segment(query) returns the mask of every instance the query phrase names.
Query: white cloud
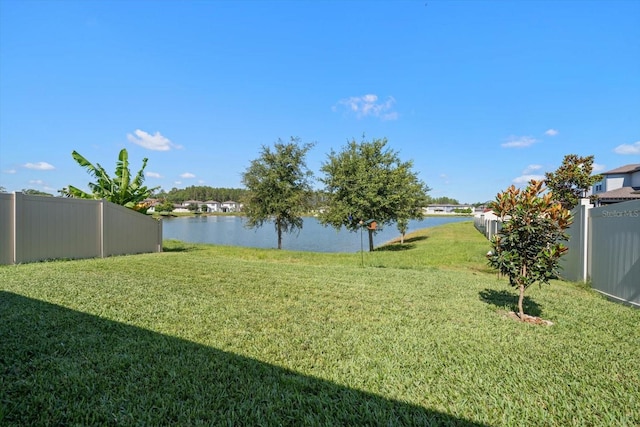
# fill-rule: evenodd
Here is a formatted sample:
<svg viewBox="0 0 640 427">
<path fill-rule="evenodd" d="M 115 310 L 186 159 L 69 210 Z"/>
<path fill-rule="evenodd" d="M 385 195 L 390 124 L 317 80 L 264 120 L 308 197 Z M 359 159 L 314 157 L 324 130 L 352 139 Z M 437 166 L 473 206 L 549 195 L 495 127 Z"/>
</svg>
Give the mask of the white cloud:
<svg viewBox="0 0 640 427">
<path fill-rule="evenodd" d="M 522 175 L 512 180 L 512 183 L 517 185 L 524 184 L 528 184 L 532 179 L 537 181 L 546 179 L 545 178 L 544 174 L 539 174 L 533 173 L 542 169 L 542 166 L 537 164 L 529 165 L 523 170 Z"/>
<path fill-rule="evenodd" d="M 3 173 L 10 174 L 16 174 L 17 172 L 17 170 L 15 169 L 7 169 L 9 170 L 4 170 Z"/>
<path fill-rule="evenodd" d="M 558 130 L 554 129 L 548 129 L 544 134 L 548 136 L 555 136 L 559 133 Z"/>
<path fill-rule="evenodd" d="M 55 168 L 54 166 L 46 162 L 38 162 L 36 163 L 26 163 L 24 166 L 25 168 L 35 170 L 54 170 Z"/>
<path fill-rule="evenodd" d="M 512 182 L 515 184 L 526 184 L 531 180 L 537 180 L 537 181 L 545 179 L 545 175 L 528 174 L 524 174 L 519 177 L 515 178 Z"/>
<path fill-rule="evenodd" d="M 640 141 L 638 141 L 632 144 L 622 144 L 616 147 L 614 150 L 615 153 L 625 155 L 629 155 L 640 154 Z"/>
<path fill-rule="evenodd" d="M 538 170 L 542 169 L 542 167 L 541 165 L 533 164 L 532 165 L 528 165 L 523 172 L 523 175 L 527 175 Z"/>
<path fill-rule="evenodd" d="M 180 177 L 184 179 L 189 179 L 194 178 L 197 176 L 193 174 L 188 172 L 186 172 L 180 175 Z"/>
<path fill-rule="evenodd" d="M 36 185 L 45 185 L 45 182 L 41 180 L 29 180 L 29 184 Z"/>
<path fill-rule="evenodd" d="M 393 111 L 393 107 L 396 102 L 394 98 L 390 96 L 384 101 L 378 101 L 378 96 L 374 94 L 367 94 L 360 97 L 352 97 L 339 100 L 337 104 L 346 107 L 347 111 L 354 113 L 358 119 L 369 116 L 379 118 L 383 120 L 397 120 L 399 116 L 398 112 Z M 337 108 L 335 105 L 332 110 L 337 112 Z"/>
<path fill-rule="evenodd" d="M 147 149 L 157 151 L 167 151 L 173 148 L 182 148 L 181 146 L 174 144 L 167 138 L 157 132 L 153 135 L 138 129 L 132 134 L 127 134 L 128 141 L 141 146 Z"/>
<path fill-rule="evenodd" d="M 161 174 L 154 172 L 153 172 L 150 171 L 145 173 L 145 176 L 151 178 L 162 178 Z"/>
<path fill-rule="evenodd" d="M 528 136 L 523 136 L 519 137 L 515 136 L 510 136 L 507 141 L 500 146 L 507 148 L 518 148 L 527 147 L 537 142 L 535 138 Z"/>
<path fill-rule="evenodd" d="M 204 180 L 198 180 L 198 183 L 201 184 L 205 184 L 206 181 Z"/>
<path fill-rule="evenodd" d="M 183 183 L 180 181 L 174 181 L 174 184 L 176 185 L 180 185 Z"/>
<path fill-rule="evenodd" d="M 592 171 L 596 173 L 604 171 L 606 168 L 606 166 L 601 164 L 593 163 L 592 167 Z"/>
</svg>

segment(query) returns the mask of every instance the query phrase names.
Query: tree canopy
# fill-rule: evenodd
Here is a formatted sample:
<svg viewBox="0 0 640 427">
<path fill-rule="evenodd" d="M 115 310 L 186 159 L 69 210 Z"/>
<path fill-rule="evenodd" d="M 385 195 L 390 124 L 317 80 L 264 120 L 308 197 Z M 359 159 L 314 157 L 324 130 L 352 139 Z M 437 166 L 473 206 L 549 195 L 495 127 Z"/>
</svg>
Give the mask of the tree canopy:
<svg viewBox="0 0 640 427">
<path fill-rule="evenodd" d="M 155 188 L 150 189 L 143 185 L 144 179 L 144 172 L 148 159 L 143 158 L 141 170 L 132 178 L 129 168 L 128 153 L 126 149 L 122 149 L 119 154 L 115 172 L 115 177 L 111 177 L 99 163 L 93 164 L 74 150 L 72 156 L 80 166 L 86 169 L 89 174 L 97 180 L 88 184 L 91 194 L 71 185 L 59 192 L 66 196 L 87 199 L 103 199 L 142 212 L 146 211 L 146 207 L 141 203 L 151 195 Z"/>
<path fill-rule="evenodd" d="M 53 195 L 49 193 L 34 189 L 23 189 L 22 192 L 23 194 L 32 195 L 46 196 L 53 197 Z"/>
<path fill-rule="evenodd" d="M 234 188 L 222 188 L 206 186 L 190 186 L 183 189 L 173 188 L 169 191 L 156 194 L 156 197 L 168 200 L 173 203 L 181 203 L 187 200 L 207 201 L 212 200 L 220 202 L 231 201 L 238 201 L 242 200 L 246 192 L 246 189 Z"/>
<path fill-rule="evenodd" d="M 306 165 L 305 156 L 314 144 L 310 143 L 301 144 L 300 139 L 292 137 L 288 144 L 279 139 L 274 145 L 273 149 L 267 146 L 262 146 L 260 157 L 254 160 L 243 174 L 242 180 L 247 189 L 247 193 L 244 199 L 244 211 L 247 218 L 247 226 L 251 228 L 260 227 L 267 221 L 273 221 L 276 230 L 278 250 L 282 248 L 282 234 L 302 229 L 303 223 L 302 215 L 309 211 L 312 191 L 311 182 L 313 175 Z"/>
<path fill-rule="evenodd" d="M 549 283 L 550 279 L 557 277 L 559 265 L 559 258 L 568 250 L 561 242 L 569 239 L 565 231 L 572 222 L 571 213 L 555 200 L 552 192 L 541 196 L 544 191 L 543 182 L 532 180 L 525 190 L 517 189 L 512 185 L 505 191 L 497 195 L 496 199 L 491 205 L 492 211 L 502 219 L 503 225 L 499 233 L 492 238 L 492 250 L 488 256 L 489 265 L 508 277 L 510 285 L 519 290 L 518 306 L 520 319 L 524 321 L 523 300 L 525 290 L 534 283 Z"/>
<path fill-rule="evenodd" d="M 374 221 L 379 225 L 389 225 L 395 222 L 405 229 L 408 219 L 422 218 L 422 209 L 427 203 L 427 193 L 429 189 L 412 170 L 413 165 L 411 161 L 402 162 L 397 152 L 387 148 L 387 138 L 358 142 L 351 140 L 341 152 L 331 151 L 326 162 L 320 167 L 324 175 L 320 180 L 325 186 L 326 207 L 319 215 L 320 222 L 338 229 L 343 226 L 352 231 L 357 231 L 367 222 Z M 370 239 L 370 250 L 373 245 Z"/>
<path fill-rule="evenodd" d="M 548 188 L 553 193 L 553 200 L 560 202 L 564 208 L 570 210 L 579 204 L 580 198 L 583 198 L 592 185 L 603 179 L 601 175 L 592 175 L 593 169 L 594 155 L 583 157 L 573 154 L 569 154 L 564 157 L 562 164 L 556 171 L 545 173 L 545 183 Z"/>
</svg>

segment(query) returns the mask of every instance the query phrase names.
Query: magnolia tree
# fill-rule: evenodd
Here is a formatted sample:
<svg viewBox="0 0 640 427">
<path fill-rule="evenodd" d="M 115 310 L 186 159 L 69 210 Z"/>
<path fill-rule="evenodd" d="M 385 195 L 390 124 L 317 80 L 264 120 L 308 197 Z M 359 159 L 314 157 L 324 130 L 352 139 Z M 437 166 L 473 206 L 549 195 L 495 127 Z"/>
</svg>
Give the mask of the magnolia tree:
<svg viewBox="0 0 640 427">
<path fill-rule="evenodd" d="M 545 173 L 545 184 L 552 193 L 553 199 L 561 203 L 566 209 L 570 210 L 579 204 L 581 198 L 585 196 L 592 185 L 602 180 L 602 175 L 592 175 L 593 170 L 594 156 L 581 157 L 574 154 L 569 154 L 564 157 L 562 165 L 555 171 Z"/>
<path fill-rule="evenodd" d="M 561 242 L 569 240 L 566 231 L 572 221 L 571 213 L 559 202 L 554 200 L 551 192 L 542 195 L 545 189 L 542 181 L 531 180 L 526 189 L 520 190 L 512 186 L 497 195 L 496 200 L 490 204 L 493 212 L 503 220 L 502 230 L 491 240 L 492 250 L 488 256 L 489 265 L 508 277 L 510 285 L 519 290 L 518 308 L 520 320 L 524 320 L 523 302 L 525 290 L 533 284 L 547 283 L 558 275 L 560 258 L 568 249 Z"/>
</svg>

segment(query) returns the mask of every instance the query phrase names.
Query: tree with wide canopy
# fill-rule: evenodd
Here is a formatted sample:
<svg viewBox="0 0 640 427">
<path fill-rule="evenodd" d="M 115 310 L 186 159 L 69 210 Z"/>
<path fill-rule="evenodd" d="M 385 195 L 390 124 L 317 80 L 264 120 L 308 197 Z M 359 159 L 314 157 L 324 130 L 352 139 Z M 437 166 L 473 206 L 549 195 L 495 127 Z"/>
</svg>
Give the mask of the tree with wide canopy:
<svg viewBox="0 0 640 427">
<path fill-rule="evenodd" d="M 338 153 L 332 150 L 321 169 L 325 176 L 319 180 L 325 185 L 326 207 L 319 215 L 320 222 L 338 229 L 343 226 L 350 231 L 362 230 L 362 226 L 367 226 L 369 233 L 369 249 L 373 252 L 373 235 L 377 229 L 370 225 L 375 222 L 377 227 L 398 223 L 404 232 L 409 219 L 420 219 L 424 216 L 422 208 L 427 205 L 427 193 L 430 189 L 420 180 L 412 169 L 413 165 L 411 161 L 401 161 L 397 152 L 387 148 L 387 138 L 359 142 L 351 141 Z"/>
<path fill-rule="evenodd" d="M 279 139 L 274 145 L 273 149 L 267 146 L 263 146 L 260 156 L 252 162 L 242 176 L 242 180 L 248 191 L 245 197 L 243 210 L 247 218 L 247 226 L 251 228 L 261 227 L 265 222 L 273 221 L 277 235 L 277 247 L 281 250 L 283 233 L 289 233 L 302 229 L 303 223 L 302 215 L 309 212 L 312 192 L 311 181 L 313 174 L 307 168 L 305 160 L 306 153 L 313 147 L 312 143 L 301 144 L 300 139 L 293 136 L 288 144 Z"/>
</svg>

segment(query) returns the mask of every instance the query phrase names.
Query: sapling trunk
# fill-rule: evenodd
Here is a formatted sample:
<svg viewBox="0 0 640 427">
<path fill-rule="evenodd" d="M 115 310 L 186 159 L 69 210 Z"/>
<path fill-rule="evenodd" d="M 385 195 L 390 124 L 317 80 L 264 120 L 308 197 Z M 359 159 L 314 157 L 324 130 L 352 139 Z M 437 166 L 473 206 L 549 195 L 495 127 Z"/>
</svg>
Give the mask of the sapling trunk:
<svg viewBox="0 0 640 427">
<path fill-rule="evenodd" d="M 519 286 L 519 291 L 520 291 L 518 303 L 519 315 L 521 321 L 524 321 L 523 301 L 524 297 L 525 287 L 524 283 L 521 282 Z M 523 264 L 521 270 L 522 277 L 521 280 L 524 281 L 526 277 L 527 272 L 527 268 L 526 264 Z"/>
<path fill-rule="evenodd" d="M 525 287 L 522 283 L 519 287 L 520 292 L 519 297 L 518 304 L 519 314 L 520 320 L 524 321 L 523 301 L 524 297 Z"/>
</svg>

